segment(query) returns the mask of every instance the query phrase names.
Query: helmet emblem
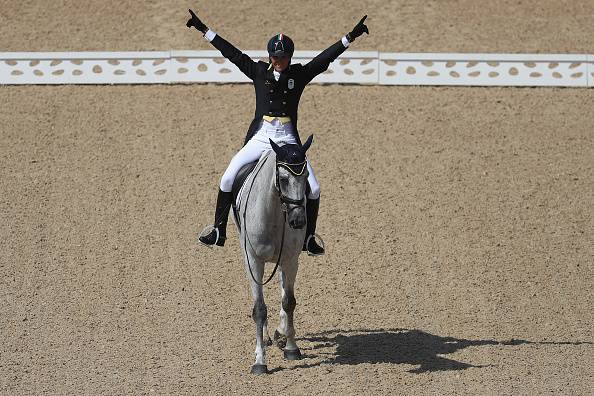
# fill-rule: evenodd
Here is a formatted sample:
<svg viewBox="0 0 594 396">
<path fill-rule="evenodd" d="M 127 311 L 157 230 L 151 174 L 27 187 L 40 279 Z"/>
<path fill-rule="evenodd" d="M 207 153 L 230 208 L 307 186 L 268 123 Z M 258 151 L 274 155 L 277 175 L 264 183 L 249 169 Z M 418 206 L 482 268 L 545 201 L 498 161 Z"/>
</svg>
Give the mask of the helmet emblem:
<svg viewBox="0 0 594 396">
<path fill-rule="evenodd" d="M 270 56 L 285 56 L 292 57 L 294 50 L 294 44 L 292 40 L 287 36 L 281 33 L 279 33 L 272 37 L 268 42 L 267 46 L 267 50 Z"/>
</svg>

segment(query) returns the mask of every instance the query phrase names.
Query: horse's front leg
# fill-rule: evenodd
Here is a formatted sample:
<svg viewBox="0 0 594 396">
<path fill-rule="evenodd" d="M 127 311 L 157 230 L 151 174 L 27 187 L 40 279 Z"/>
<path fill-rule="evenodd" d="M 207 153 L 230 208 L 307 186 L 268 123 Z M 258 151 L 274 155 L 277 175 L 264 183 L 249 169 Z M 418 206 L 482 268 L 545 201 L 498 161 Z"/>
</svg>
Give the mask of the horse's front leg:
<svg viewBox="0 0 594 396">
<path fill-rule="evenodd" d="M 301 359 L 302 355 L 295 341 L 294 312 L 296 305 L 296 300 L 294 294 L 294 284 L 296 278 L 298 263 L 296 259 L 283 263 L 282 270 L 279 275 L 281 286 L 281 292 L 282 302 L 280 312 L 280 321 L 278 329 L 275 331 L 274 338 L 279 348 L 283 350 L 284 357 L 289 360 L 296 360 Z"/>
<path fill-rule="evenodd" d="M 250 281 L 254 304 L 252 312 L 252 317 L 256 326 L 256 346 L 255 353 L 256 357 L 254 365 L 252 366 L 251 373 L 256 374 L 268 373 L 266 362 L 266 344 L 264 340 L 265 328 L 267 321 L 267 308 L 264 301 L 263 288 L 259 283 L 262 283 L 264 264 L 255 262 L 255 259 L 251 264 L 251 273 L 249 265 L 246 263 L 248 274 L 248 278 Z M 266 333 L 266 342 L 269 338 Z"/>
</svg>

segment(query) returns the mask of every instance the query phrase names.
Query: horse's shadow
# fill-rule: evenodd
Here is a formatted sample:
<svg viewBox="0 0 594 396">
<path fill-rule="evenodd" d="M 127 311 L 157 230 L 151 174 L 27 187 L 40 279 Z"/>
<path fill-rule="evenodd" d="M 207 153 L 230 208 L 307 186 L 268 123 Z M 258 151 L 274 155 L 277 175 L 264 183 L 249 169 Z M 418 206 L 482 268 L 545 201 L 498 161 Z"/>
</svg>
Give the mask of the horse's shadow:
<svg viewBox="0 0 594 396">
<path fill-rule="evenodd" d="M 504 341 L 490 340 L 472 340 L 438 336 L 419 330 L 395 329 L 386 329 L 370 330 L 336 330 L 307 335 L 301 338 L 305 358 L 322 358 L 319 362 L 300 364 L 278 370 L 315 367 L 324 364 L 355 365 L 365 363 L 377 363 L 408 364 L 418 366 L 409 372 L 416 373 L 456 370 L 462 370 L 473 367 L 489 367 L 475 365 L 447 358 L 443 356 L 468 347 L 473 347 L 503 345 L 512 346 L 527 344 L 579 345 L 584 344 L 594 344 L 590 342 L 537 342 L 514 339 Z"/>
</svg>

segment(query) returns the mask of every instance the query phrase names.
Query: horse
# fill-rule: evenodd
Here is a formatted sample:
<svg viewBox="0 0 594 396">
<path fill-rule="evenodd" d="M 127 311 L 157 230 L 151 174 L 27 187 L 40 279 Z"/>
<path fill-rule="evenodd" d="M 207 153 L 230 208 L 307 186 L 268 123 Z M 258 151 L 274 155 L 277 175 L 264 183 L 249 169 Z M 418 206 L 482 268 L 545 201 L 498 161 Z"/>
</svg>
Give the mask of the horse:
<svg viewBox="0 0 594 396">
<path fill-rule="evenodd" d="M 246 274 L 250 285 L 254 304 L 252 314 L 256 327 L 256 337 L 255 362 L 251 369 L 251 374 L 261 374 L 268 373 L 266 361 L 266 347 L 272 345 L 268 332 L 267 307 L 264 301 L 263 286 L 271 280 L 278 267 L 281 293 L 280 323 L 274 334 L 274 342 L 283 351 L 285 360 L 300 360 L 302 356 L 296 343 L 293 316 L 296 304 L 294 285 L 298 269 L 298 259 L 303 247 L 306 231 L 306 194 L 308 174 L 306 152 L 311 145 L 314 136 L 310 136 L 304 144 L 277 144 L 270 139 L 272 149 L 263 153 L 260 159 L 239 190 L 233 207 L 235 220 L 244 257 Z M 266 282 L 263 281 L 265 262 L 276 263 L 274 270 Z"/>
</svg>

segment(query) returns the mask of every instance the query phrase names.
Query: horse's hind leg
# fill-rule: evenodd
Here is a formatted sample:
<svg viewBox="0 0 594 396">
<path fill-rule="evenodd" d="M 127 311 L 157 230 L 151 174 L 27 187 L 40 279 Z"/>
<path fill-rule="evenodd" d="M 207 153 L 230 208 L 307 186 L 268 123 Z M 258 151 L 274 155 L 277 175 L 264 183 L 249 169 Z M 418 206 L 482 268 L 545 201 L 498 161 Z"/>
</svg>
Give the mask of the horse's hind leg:
<svg viewBox="0 0 594 396">
<path fill-rule="evenodd" d="M 263 327 L 263 335 L 266 346 L 272 346 L 273 344 L 273 342 L 269 335 L 268 328 L 268 321 L 266 318 L 266 320 Z"/>
<path fill-rule="evenodd" d="M 294 294 L 294 284 L 297 272 L 297 262 L 293 264 L 284 266 L 280 274 L 282 298 L 280 314 L 280 322 L 277 331 L 275 331 L 274 338 L 279 348 L 283 349 L 285 358 L 289 360 L 297 360 L 301 358 L 301 354 L 295 340 L 294 317 L 294 311 L 296 306 L 296 302 Z"/>
</svg>

